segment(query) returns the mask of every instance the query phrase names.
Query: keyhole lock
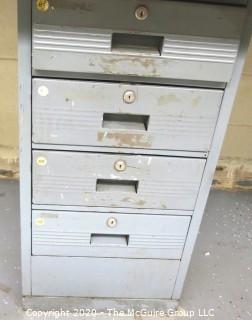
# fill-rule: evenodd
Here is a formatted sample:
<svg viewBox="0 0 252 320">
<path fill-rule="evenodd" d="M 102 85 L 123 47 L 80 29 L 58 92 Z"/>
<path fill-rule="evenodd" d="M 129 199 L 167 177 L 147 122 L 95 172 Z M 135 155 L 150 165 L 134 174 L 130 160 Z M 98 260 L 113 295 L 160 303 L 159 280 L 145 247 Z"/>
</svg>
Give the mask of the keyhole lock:
<svg viewBox="0 0 252 320">
<path fill-rule="evenodd" d="M 136 98 L 136 94 L 133 90 L 129 90 L 125 92 L 123 96 L 123 98 L 124 102 L 130 104 L 134 102 L 135 102 Z"/>
<path fill-rule="evenodd" d="M 37 9 L 40 11 L 46 12 L 49 8 L 49 1 L 47 0 L 37 0 Z"/>
<path fill-rule="evenodd" d="M 117 219 L 113 217 L 112 217 L 108 219 L 107 222 L 107 226 L 111 228 L 113 228 L 117 226 Z"/>
<path fill-rule="evenodd" d="M 137 19 L 142 21 L 148 18 L 149 14 L 149 9 L 145 6 L 140 6 L 136 8 L 135 12 L 135 16 Z"/>
<path fill-rule="evenodd" d="M 121 172 L 125 171 L 126 167 L 126 162 L 123 160 L 119 160 L 115 162 L 114 167 L 117 171 Z"/>
</svg>

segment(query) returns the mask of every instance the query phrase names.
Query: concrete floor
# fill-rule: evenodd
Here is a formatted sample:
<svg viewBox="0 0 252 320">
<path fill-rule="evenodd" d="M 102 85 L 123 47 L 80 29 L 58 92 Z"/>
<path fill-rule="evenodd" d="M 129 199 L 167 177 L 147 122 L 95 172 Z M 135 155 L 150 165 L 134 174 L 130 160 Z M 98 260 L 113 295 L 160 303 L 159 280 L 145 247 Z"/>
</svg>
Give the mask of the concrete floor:
<svg viewBox="0 0 252 320">
<path fill-rule="evenodd" d="M 190 319 L 202 319 L 233 320 L 247 320 L 252 319 L 252 193 L 237 193 L 218 191 L 212 191 L 209 200 L 189 272 L 179 310 L 193 311 L 196 315 Z M 21 309 L 20 259 L 18 185 L 16 181 L 0 181 L 0 290 L 0 320 L 50 319 L 85 319 L 81 317 L 62 317 L 28 316 Z M 204 310 L 214 309 L 215 317 L 199 317 L 198 312 L 199 308 L 202 314 Z M 134 319 L 129 316 L 122 319 Z M 106 319 L 103 315 L 99 318 Z M 168 318 L 177 319 L 181 317 Z M 146 319 L 142 317 L 137 319 Z"/>
</svg>

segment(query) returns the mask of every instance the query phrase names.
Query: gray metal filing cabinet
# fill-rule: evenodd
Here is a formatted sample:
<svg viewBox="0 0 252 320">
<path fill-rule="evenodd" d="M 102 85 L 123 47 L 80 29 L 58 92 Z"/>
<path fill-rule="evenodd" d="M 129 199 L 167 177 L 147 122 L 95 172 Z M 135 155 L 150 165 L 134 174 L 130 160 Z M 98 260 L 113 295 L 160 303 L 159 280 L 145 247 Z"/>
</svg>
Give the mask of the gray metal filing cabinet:
<svg viewBox="0 0 252 320">
<path fill-rule="evenodd" d="M 249 24 L 245 20 L 250 13 L 248 1 L 86 0 L 19 0 L 19 68 L 20 90 L 20 175 L 23 297 L 25 307 L 92 307 L 98 310 L 114 307 L 120 309 L 148 307 L 165 310 L 170 307 L 175 308 L 181 296 L 183 286 L 202 217 L 242 69 L 250 36 Z"/>
</svg>

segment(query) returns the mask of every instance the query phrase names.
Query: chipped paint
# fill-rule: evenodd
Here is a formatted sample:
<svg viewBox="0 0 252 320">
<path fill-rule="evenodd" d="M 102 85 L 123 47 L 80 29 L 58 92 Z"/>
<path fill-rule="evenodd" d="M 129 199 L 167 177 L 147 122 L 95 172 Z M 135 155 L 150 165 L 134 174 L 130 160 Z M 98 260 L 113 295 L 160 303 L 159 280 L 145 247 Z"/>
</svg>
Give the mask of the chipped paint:
<svg viewBox="0 0 252 320">
<path fill-rule="evenodd" d="M 161 95 L 158 99 L 158 105 L 161 106 L 165 106 L 171 103 L 177 103 L 181 101 L 176 94 L 172 93 L 171 94 Z"/>
<path fill-rule="evenodd" d="M 112 140 L 110 145 L 119 146 L 142 147 L 151 147 L 151 143 L 150 139 L 146 134 L 142 134 L 119 132 L 103 132 L 101 131 L 97 133 L 97 140 L 102 143 L 105 139 Z"/>
<path fill-rule="evenodd" d="M 195 107 L 199 106 L 200 102 L 201 104 L 202 97 L 200 96 L 198 96 L 192 99 L 192 106 Z"/>
<path fill-rule="evenodd" d="M 122 68 L 122 64 L 127 64 L 127 74 L 141 76 L 152 76 L 159 77 L 160 75 L 156 68 L 155 59 L 151 58 L 137 57 L 122 56 L 118 57 L 113 56 L 115 57 L 102 57 L 100 66 L 106 74 L 115 74 L 122 73 L 120 69 Z M 139 67 L 143 69 L 142 73 L 140 72 L 141 71 L 132 73 L 128 70 L 135 70 Z"/>
<path fill-rule="evenodd" d="M 51 0 L 51 2 L 50 2 L 54 9 L 54 10 L 65 9 L 73 11 L 93 11 L 94 9 L 95 4 L 90 1 L 86 1 L 84 2 L 81 0 L 61 1 L 63 0 Z"/>
<path fill-rule="evenodd" d="M 141 199 L 140 200 L 136 202 L 136 206 L 137 205 L 140 207 L 144 206 L 146 203 L 147 202 Z"/>
<path fill-rule="evenodd" d="M 130 197 L 126 197 L 124 198 L 120 201 L 128 203 L 132 203 L 138 206 L 139 207 L 141 207 L 145 205 L 146 203 L 146 201 L 142 199 L 137 199 L 139 198 L 135 199 Z"/>
</svg>

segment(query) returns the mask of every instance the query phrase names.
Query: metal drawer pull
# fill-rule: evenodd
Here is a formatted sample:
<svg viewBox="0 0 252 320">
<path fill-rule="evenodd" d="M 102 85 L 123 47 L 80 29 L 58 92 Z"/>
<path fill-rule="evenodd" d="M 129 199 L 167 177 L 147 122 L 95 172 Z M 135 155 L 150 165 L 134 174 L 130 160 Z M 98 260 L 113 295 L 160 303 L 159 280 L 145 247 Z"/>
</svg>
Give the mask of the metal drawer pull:
<svg viewBox="0 0 252 320">
<path fill-rule="evenodd" d="M 160 56 L 162 51 L 164 37 L 160 36 L 145 35 L 139 34 L 129 34 L 117 33 L 113 33 L 112 38 L 112 52 L 123 52 L 127 53 L 136 54 L 136 55 L 140 53 L 149 54 L 156 56 Z"/>
<path fill-rule="evenodd" d="M 150 116 L 148 115 L 125 114 L 116 113 L 104 113 L 103 116 L 103 120 L 102 127 L 105 128 L 112 129 L 133 130 L 137 130 L 146 131 L 148 130 L 149 120 Z"/>
<path fill-rule="evenodd" d="M 90 245 L 97 246 L 106 246 L 127 247 L 128 245 L 129 235 L 122 235 L 104 234 L 91 234 L 90 243 Z"/>
<path fill-rule="evenodd" d="M 99 192 L 115 192 L 122 193 L 120 192 L 137 193 L 138 191 L 138 181 L 130 180 L 124 180 L 102 179 L 98 179 L 96 185 L 96 191 Z"/>
</svg>

